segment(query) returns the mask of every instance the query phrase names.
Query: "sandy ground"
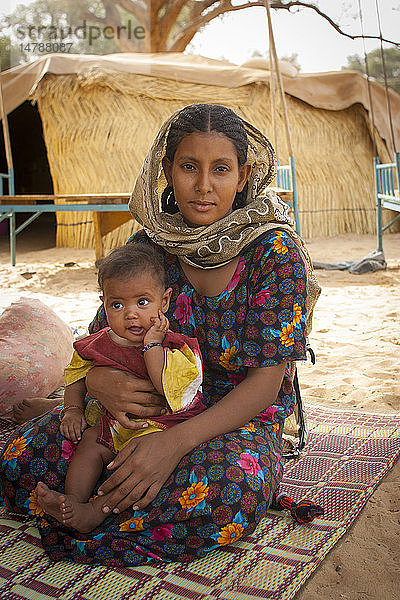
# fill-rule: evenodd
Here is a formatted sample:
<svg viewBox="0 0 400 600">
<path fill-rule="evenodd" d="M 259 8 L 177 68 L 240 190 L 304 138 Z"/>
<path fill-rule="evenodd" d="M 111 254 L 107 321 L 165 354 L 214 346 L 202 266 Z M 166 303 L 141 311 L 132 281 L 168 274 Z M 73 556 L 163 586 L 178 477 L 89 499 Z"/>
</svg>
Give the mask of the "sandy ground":
<svg viewBox="0 0 400 600">
<path fill-rule="evenodd" d="M 301 365 L 300 381 L 305 400 L 349 409 L 388 413 L 400 410 L 400 233 L 384 237 L 384 248 L 388 270 L 356 276 L 342 271 L 317 271 L 323 291 L 317 306 L 311 342 L 317 356 L 317 365 Z M 400 574 L 398 556 L 400 525 L 400 463 L 398 463 L 377 490 L 352 528 L 333 549 L 313 576 L 296 596 L 296 600 L 334 600 L 344 598 L 350 600 L 397 600 L 400 596 Z M 38 298 L 52 308 L 61 317 L 83 334 L 99 303 L 94 268 L 94 250 L 54 248 L 54 231 L 46 222 L 41 228 L 22 233 L 17 242 L 17 267 L 10 267 L 7 238 L 0 236 L 0 310 L 23 295 Z M 359 260 L 377 247 L 374 236 L 343 235 L 339 237 L 309 240 L 308 245 L 314 261 L 330 263 L 349 260 Z"/>
</svg>

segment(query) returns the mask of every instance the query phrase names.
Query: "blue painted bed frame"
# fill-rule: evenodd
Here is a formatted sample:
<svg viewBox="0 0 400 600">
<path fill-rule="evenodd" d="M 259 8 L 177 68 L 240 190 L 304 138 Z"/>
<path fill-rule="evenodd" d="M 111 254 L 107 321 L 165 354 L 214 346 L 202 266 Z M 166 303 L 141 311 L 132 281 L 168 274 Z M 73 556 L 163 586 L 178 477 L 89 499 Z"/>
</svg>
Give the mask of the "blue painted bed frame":
<svg viewBox="0 0 400 600">
<path fill-rule="evenodd" d="M 18 196 L 10 195 L 10 204 L 0 204 L 0 223 L 8 218 L 9 224 L 10 254 L 12 267 L 16 265 L 16 236 L 43 213 L 70 212 L 74 211 L 99 213 L 100 212 L 129 212 L 129 208 L 127 202 L 119 203 L 86 203 L 54 204 L 18 204 Z M 33 213 L 17 228 L 15 217 L 17 213 Z M 112 194 L 98 194 L 100 201 L 102 196 L 112 201 Z M 115 200 L 120 199 L 126 195 L 128 199 L 130 194 L 114 194 Z M 32 201 L 43 198 L 39 196 L 29 195 Z M 9 196 L 0 195 L 1 201 L 6 202 Z M 66 195 L 59 195 L 60 199 L 68 199 L 68 194 Z M 46 196 L 50 200 L 58 196 Z M 96 245 L 96 257 L 99 252 Z M 9 182 L 9 190 L 13 189 Z M 26 199 L 27 195 L 22 197 Z"/>
<path fill-rule="evenodd" d="M 382 243 L 383 233 L 396 222 L 400 219 L 400 214 L 390 221 L 387 225 L 383 226 L 382 219 L 382 213 L 383 209 L 389 209 L 400 213 L 400 152 L 395 152 L 395 162 L 382 164 L 379 162 L 379 158 L 375 157 L 374 162 L 375 180 L 377 215 L 377 242 L 379 251 L 383 251 L 383 245 Z M 396 186 L 396 174 L 397 176 L 397 189 Z"/>
<path fill-rule="evenodd" d="M 296 175 L 295 160 L 293 156 L 289 156 L 289 165 L 279 165 L 279 161 L 277 168 L 276 181 L 278 188 L 287 191 L 292 192 L 293 197 L 292 201 L 285 199 L 285 202 L 293 209 L 296 231 L 299 235 L 301 234 L 300 221 L 298 206 L 297 188 Z"/>
</svg>

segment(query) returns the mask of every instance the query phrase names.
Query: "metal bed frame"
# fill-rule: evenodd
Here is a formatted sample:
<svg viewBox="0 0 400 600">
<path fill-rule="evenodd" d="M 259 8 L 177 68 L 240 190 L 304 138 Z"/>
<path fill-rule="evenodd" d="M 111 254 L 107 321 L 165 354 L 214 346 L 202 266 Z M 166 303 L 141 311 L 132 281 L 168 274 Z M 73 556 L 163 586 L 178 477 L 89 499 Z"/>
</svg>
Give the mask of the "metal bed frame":
<svg viewBox="0 0 400 600">
<path fill-rule="evenodd" d="M 283 198 L 284 202 L 290 206 L 293 211 L 296 228 L 296 232 L 300 235 L 301 234 L 300 221 L 298 206 L 295 160 L 293 156 L 289 156 L 289 165 L 278 165 L 277 168 L 276 181 L 278 188 L 291 193 L 292 197 L 290 198 L 287 197 Z M 279 194 L 279 190 L 277 190 L 278 196 Z"/>
<path fill-rule="evenodd" d="M 400 185 L 400 152 L 395 152 L 395 162 L 389 163 L 381 164 L 378 157 L 375 156 L 374 163 L 377 214 L 377 235 L 378 251 L 383 251 L 383 242 L 382 244 L 383 233 L 396 222 L 400 219 L 400 214 L 390 221 L 387 225 L 383 226 L 383 222 L 382 215 L 383 209 L 388 209 L 400 213 L 400 197 L 399 193 Z M 396 175 L 397 177 L 397 189 L 396 186 Z"/>
<path fill-rule="evenodd" d="M 83 212 L 93 212 L 93 218 L 95 238 L 96 259 L 103 255 L 103 247 L 100 222 L 98 213 L 111 212 L 129 212 L 128 203 L 130 193 L 121 193 L 119 194 L 89 194 L 41 195 L 0 195 L 0 223 L 8 218 L 9 223 L 10 254 L 12 267 L 16 265 L 16 236 L 43 213 L 70 212 L 74 211 Z M 16 227 L 16 213 L 33 213 L 20 226 Z M 69 201 L 72 203 L 54 204 L 47 203 L 54 200 Z M 45 202 L 40 205 L 36 202 Z"/>
</svg>

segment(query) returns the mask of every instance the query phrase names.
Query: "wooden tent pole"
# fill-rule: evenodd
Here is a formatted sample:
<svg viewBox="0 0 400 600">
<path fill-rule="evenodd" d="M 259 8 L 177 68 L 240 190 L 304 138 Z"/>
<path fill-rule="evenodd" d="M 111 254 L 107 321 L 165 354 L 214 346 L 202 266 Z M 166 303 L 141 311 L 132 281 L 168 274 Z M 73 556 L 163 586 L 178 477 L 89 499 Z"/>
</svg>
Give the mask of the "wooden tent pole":
<svg viewBox="0 0 400 600">
<path fill-rule="evenodd" d="M 272 50 L 277 76 L 278 83 L 280 91 L 284 115 L 285 129 L 288 148 L 290 156 L 293 156 L 293 149 L 290 129 L 286 102 L 282 78 L 277 55 L 272 25 L 269 0 L 265 0 L 265 5 L 267 13 L 269 36 L 270 42 L 270 46 Z"/>
<path fill-rule="evenodd" d="M 4 141 L 5 148 L 6 158 L 8 169 L 8 195 L 14 195 L 15 191 L 14 182 L 14 172 L 10 137 L 8 123 L 8 119 L 5 111 L 1 76 L 0 74 L 0 115 L 2 122 Z M 1 184 L 1 193 L 3 193 L 3 187 Z"/>
<path fill-rule="evenodd" d="M 372 97 L 371 84 L 368 61 L 365 42 L 364 29 L 364 24 L 362 11 L 361 4 L 361 0 L 358 0 L 359 14 L 363 44 L 364 59 L 367 78 L 367 85 L 369 101 L 370 111 L 369 118 L 370 116 L 372 134 L 373 144 L 373 149 L 374 157 L 377 157 L 377 149 L 375 129 L 375 123 L 373 101 Z"/>
<path fill-rule="evenodd" d="M 272 50 L 271 43 L 271 39 L 269 36 L 269 45 L 270 79 L 270 94 L 271 114 L 273 131 L 274 139 L 274 147 L 276 155 L 279 156 L 278 141 L 277 119 L 276 116 L 276 93 L 275 78 L 273 66 Z"/>
<path fill-rule="evenodd" d="M 390 99 L 387 79 L 387 75 L 383 45 L 383 41 L 381 25 L 380 13 L 379 9 L 378 0 L 375 0 L 378 23 L 379 29 L 380 45 L 380 49 L 383 71 L 386 97 L 388 114 L 389 126 L 390 130 L 393 149 L 395 155 L 397 150 L 394 133 Z"/>
<path fill-rule="evenodd" d="M 6 155 L 8 169 L 13 169 L 13 162 L 12 157 L 10 137 L 9 132 L 7 115 L 5 113 L 3 93 L 1 78 L 0 76 L 0 115 L 2 120 L 3 128 L 4 140 Z"/>
</svg>

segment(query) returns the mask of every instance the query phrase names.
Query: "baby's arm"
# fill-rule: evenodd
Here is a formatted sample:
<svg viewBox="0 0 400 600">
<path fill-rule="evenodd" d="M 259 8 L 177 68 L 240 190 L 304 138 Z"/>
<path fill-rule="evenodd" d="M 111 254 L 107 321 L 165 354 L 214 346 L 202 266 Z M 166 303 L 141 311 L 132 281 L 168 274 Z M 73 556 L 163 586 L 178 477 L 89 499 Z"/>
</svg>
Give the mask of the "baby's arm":
<svg viewBox="0 0 400 600">
<path fill-rule="evenodd" d="M 144 347 L 153 343 L 158 344 L 151 347 L 144 351 L 144 359 L 149 376 L 149 377 L 157 391 L 164 396 L 164 392 L 162 384 L 162 374 L 164 366 L 165 357 L 164 348 L 160 345 L 164 339 L 169 327 L 169 322 L 166 316 L 159 310 L 159 317 L 155 319 L 155 321 L 153 325 L 147 332 L 144 339 Z"/>
<path fill-rule="evenodd" d="M 87 424 L 84 414 L 84 400 L 86 393 L 85 379 L 81 379 L 65 387 L 64 402 L 64 414 L 60 426 L 60 431 L 64 437 L 74 442 L 80 441 L 81 435 Z"/>
</svg>

